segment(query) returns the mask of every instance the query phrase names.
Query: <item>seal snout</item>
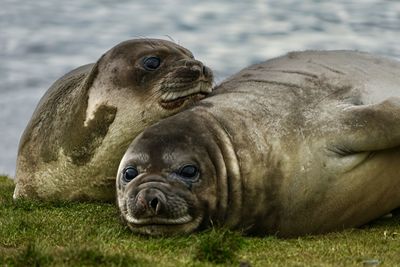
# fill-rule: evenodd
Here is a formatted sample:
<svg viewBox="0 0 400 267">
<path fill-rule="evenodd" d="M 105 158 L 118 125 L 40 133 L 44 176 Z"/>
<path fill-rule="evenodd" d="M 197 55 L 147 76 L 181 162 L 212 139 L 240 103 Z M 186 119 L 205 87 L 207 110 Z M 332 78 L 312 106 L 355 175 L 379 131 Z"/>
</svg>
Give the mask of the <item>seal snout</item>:
<svg viewBox="0 0 400 267">
<path fill-rule="evenodd" d="M 196 80 L 208 82 L 212 81 L 213 77 L 213 74 L 210 68 L 204 65 L 201 61 L 195 60 L 192 61 L 190 70 L 196 75 L 192 75 L 198 79 Z"/>
<path fill-rule="evenodd" d="M 202 70 L 202 75 L 208 80 L 212 79 L 210 80 L 212 80 L 213 74 L 210 68 L 206 66 L 203 65 Z"/>
<path fill-rule="evenodd" d="M 181 108 L 184 104 L 188 104 L 196 102 L 204 98 L 212 91 L 213 75 L 211 69 L 204 65 L 201 61 L 191 59 L 189 60 L 185 60 L 179 61 L 172 71 L 167 75 L 160 84 L 160 90 L 162 93 L 160 104 L 164 109 L 171 110 Z"/>
<path fill-rule="evenodd" d="M 153 188 L 145 189 L 140 191 L 130 204 L 132 213 L 133 216 L 137 218 L 147 218 L 157 216 L 161 214 L 166 203 L 166 198 L 164 194 L 160 190 Z"/>
<path fill-rule="evenodd" d="M 132 227 L 140 226 L 141 227 L 152 225 L 172 225 L 185 224 L 193 220 L 193 218 L 189 213 L 189 209 L 188 204 L 184 197 L 174 193 L 169 192 L 169 188 L 163 188 L 163 185 L 157 184 L 156 186 L 153 181 L 142 184 L 138 190 L 139 191 L 133 190 L 127 193 L 125 208 L 125 217 Z"/>
</svg>

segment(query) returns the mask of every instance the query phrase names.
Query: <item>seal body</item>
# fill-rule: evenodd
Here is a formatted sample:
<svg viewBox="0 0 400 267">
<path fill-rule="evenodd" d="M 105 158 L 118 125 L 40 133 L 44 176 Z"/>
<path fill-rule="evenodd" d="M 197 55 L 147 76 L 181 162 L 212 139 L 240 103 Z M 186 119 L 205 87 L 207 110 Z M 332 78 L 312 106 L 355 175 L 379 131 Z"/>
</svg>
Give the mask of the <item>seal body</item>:
<svg viewBox="0 0 400 267">
<path fill-rule="evenodd" d="M 190 51 L 172 42 L 154 39 L 139 39 L 122 42 L 107 52 L 94 64 L 85 65 L 70 72 L 54 83 L 40 101 L 21 139 L 17 161 L 15 198 L 37 198 L 45 200 L 113 200 L 115 196 L 115 174 L 120 160 L 132 139 L 146 127 L 162 118 L 176 113 L 191 104 L 203 98 L 211 92 L 212 80 L 212 72 L 199 61 L 195 60 Z"/>
<path fill-rule="evenodd" d="M 308 51 L 293 53 L 246 68 L 224 82 L 213 91 L 212 96 L 199 102 L 190 109 L 159 122 L 146 130 L 134 140 L 121 161 L 116 182 L 119 207 L 123 218 L 134 232 L 159 235 L 188 233 L 213 225 L 221 225 L 255 235 L 275 234 L 283 237 L 323 233 L 361 225 L 381 216 L 400 206 L 400 62 L 364 53 L 348 51 Z"/>
</svg>

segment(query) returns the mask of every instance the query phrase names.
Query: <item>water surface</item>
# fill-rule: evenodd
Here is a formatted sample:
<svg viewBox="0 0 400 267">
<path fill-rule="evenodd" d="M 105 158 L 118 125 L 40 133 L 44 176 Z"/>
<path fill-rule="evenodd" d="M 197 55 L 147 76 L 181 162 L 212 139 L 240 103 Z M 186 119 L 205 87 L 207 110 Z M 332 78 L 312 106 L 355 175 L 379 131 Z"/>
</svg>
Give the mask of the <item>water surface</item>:
<svg viewBox="0 0 400 267">
<path fill-rule="evenodd" d="M 132 38 L 149 37 L 172 39 L 191 50 L 196 56 L 214 70 L 217 82 L 248 65 L 295 50 L 318 49 L 353 49 L 371 52 L 400 59 L 400 1 L 378 0 L 331 1 L 311 0 L 268 0 L 264 1 L 222 0 L 166 0 L 162 1 L 146 0 L 125 1 L 99 0 L 52 1 L 48 0 L 0 0 L 0 173 L 13 175 L 19 138 L 41 96 L 56 79 L 70 70 L 84 64 L 94 62 L 107 50 L 121 41 Z"/>
</svg>

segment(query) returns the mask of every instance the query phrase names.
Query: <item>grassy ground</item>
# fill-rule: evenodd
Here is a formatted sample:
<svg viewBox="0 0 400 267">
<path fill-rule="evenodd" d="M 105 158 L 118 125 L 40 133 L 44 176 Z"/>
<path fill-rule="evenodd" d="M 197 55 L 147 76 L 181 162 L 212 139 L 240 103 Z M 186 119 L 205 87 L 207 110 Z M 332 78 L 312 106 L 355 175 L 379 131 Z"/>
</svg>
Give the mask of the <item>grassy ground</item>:
<svg viewBox="0 0 400 267">
<path fill-rule="evenodd" d="M 278 239 L 274 237 L 257 238 L 243 237 L 238 234 L 223 230 L 214 230 L 185 237 L 163 238 L 152 238 L 136 236 L 120 224 L 115 206 L 111 204 L 97 203 L 59 203 L 47 204 L 31 202 L 22 202 L 14 204 L 12 200 L 13 182 L 5 177 L 0 177 L 0 266 L 149 266 L 212 266 L 216 265 L 241 266 L 374 266 L 400 266 L 400 215 L 377 221 L 361 229 L 352 229 L 339 233 L 295 239 Z"/>
</svg>

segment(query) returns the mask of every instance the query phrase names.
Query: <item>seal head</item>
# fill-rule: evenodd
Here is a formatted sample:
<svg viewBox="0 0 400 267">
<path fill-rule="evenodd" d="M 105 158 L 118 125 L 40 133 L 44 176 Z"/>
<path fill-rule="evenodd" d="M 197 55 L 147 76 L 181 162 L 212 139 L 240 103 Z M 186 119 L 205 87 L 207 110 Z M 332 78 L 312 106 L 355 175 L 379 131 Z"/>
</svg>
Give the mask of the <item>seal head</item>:
<svg viewBox="0 0 400 267">
<path fill-rule="evenodd" d="M 122 160 L 119 169 L 116 183 L 117 187 L 118 203 L 123 219 L 134 232 L 143 234 L 160 235 L 166 235 L 187 233 L 203 228 L 209 222 L 209 206 L 216 204 L 215 170 L 208 167 L 214 165 L 209 158 L 207 150 L 213 147 L 213 140 L 201 137 L 193 138 L 185 133 L 192 131 L 200 126 L 197 120 L 187 124 L 181 125 L 180 129 L 174 133 L 169 130 L 174 127 L 166 128 L 154 126 L 159 129 L 152 132 L 145 132 L 138 138 L 139 142 L 132 143 Z"/>
<path fill-rule="evenodd" d="M 101 60 L 99 70 L 98 80 L 110 86 L 109 90 L 122 89 L 129 89 L 138 97 L 143 96 L 143 103 L 154 99 L 163 109 L 170 110 L 178 109 L 192 100 L 197 100 L 202 98 L 206 95 L 211 92 L 213 77 L 212 71 L 201 62 L 195 59 L 193 55 L 189 50 L 174 43 L 165 40 L 149 39 L 136 39 L 123 42 L 112 49 Z"/>
</svg>

